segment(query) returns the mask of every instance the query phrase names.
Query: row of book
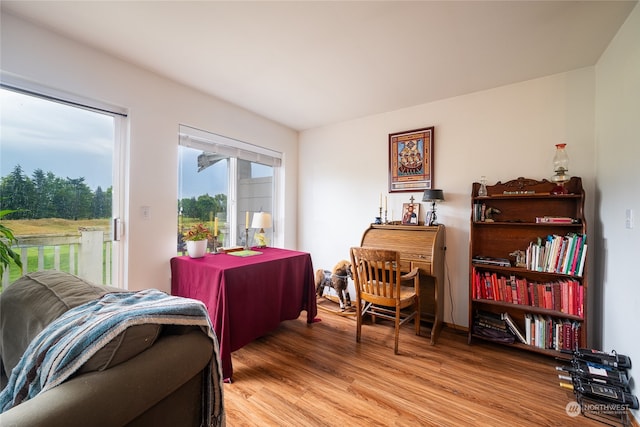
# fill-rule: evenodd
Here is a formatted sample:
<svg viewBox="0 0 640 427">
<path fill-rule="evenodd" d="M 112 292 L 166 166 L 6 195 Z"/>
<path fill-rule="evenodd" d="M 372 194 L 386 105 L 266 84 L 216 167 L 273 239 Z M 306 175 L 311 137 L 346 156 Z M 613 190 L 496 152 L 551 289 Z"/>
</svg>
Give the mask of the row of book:
<svg viewBox="0 0 640 427">
<path fill-rule="evenodd" d="M 542 283 L 513 275 L 507 276 L 497 273 L 474 268 L 473 275 L 472 299 L 484 299 L 543 308 L 581 317 L 584 315 L 584 286 L 576 279 L 564 279 Z"/>
<path fill-rule="evenodd" d="M 569 233 L 565 236 L 555 235 L 548 235 L 545 239 L 539 238 L 535 242 L 531 242 L 525 252 L 526 258 L 526 265 L 529 270 L 566 274 L 569 275 L 582 276 L 586 258 L 587 247 L 586 238 L 586 234 Z"/>
<path fill-rule="evenodd" d="M 483 222 L 485 221 L 486 211 L 486 204 L 478 202 L 473 203 L 473 211 L 472 213 L 474 222 Z"/>
<path fill-rule="evenodd" d="M 553 349 L 557 351 L 570 350 L 585 344 L 581 342 L 581 334 L 582 322 L 572 321 L 564 319 L 557 319 L 547 316 L 527 313 L 525 316 L 525 337 L 526 343 L 535 347 L 545 349 Z"/>
<path fill-rule="evenodd" d="M 524 326 L 518 325 L 509 313 L 505 312 L 499 314 L 480 310 L 475 313 L 473 329 L 474 334 L 482 336 L 486 338 L 509 343 L 518 342 L 542 349 L 552 349 L 558 351 L 569 351 L 582 345 L 581 338 L 582 323 L 565 319 L 555 319 L 549 316 L 527 313 L 524 317 Z"/>
</svg>

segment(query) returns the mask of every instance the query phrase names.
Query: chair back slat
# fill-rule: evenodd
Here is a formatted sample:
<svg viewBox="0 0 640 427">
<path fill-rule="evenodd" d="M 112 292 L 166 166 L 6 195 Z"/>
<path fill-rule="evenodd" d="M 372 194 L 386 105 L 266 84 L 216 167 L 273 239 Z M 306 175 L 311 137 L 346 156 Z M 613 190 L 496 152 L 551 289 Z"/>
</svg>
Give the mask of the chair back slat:
<svg viewBox="0 0 640 427">
<path fill-rule="evenodd" d="M 388 300 L 393 299 L 399 299 L 400 295 L 400 265 L 398 252 L 389 250 L 372 248 L 353 248 L 352 253 L 352 262 L 355 284 L 360 287 L 360 291 L 373 296 Z"/>
</svg>

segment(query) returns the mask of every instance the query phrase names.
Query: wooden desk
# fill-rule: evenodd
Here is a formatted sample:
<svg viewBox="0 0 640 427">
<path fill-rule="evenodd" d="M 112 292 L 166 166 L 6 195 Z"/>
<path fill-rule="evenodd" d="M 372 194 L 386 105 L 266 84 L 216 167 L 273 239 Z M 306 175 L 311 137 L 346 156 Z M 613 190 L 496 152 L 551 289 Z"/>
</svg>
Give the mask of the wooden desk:
<svg viewBox="0 0 640 427">
<path fill-rule="evenodd" d="M 431 319 L 433 323 L 430 336 L 430 341 L 432 345 L 436 343 L 437 336 L 442 326 L 444 305 L 444 263 L 445 241 L 445 225 L 431 226 L 385 225 L 372 224 L 363 234 L 361 246 L 374 247 L 393 250 L 400 252 L 401 264 L 401 271 L 410 272 L 414 267 L 418 267 L 420 271 L 420 302 L 422 319 Z"/>
<path fill-rule="evenodd" d="M 204 258 L 193 259 L 186 256 L 171 258 L 172 286 L 172 295 L 198 299 L 205 303 L 215 332 L 219 341 L 224 379 L 231 379 L 233 373 L 231 353 L 259 337 L 277 328 L 281 321 L 297 319 L 303 309 L 307 311 L 307 322 L 312 323 L 317 313 L 315 288 L 312 261 L 309 253 L 273 248 L 260 248 L 261 254 L 248 257 L 240 257 L 227 254 L 212 255 L 207 253 Z"/>
</svg>

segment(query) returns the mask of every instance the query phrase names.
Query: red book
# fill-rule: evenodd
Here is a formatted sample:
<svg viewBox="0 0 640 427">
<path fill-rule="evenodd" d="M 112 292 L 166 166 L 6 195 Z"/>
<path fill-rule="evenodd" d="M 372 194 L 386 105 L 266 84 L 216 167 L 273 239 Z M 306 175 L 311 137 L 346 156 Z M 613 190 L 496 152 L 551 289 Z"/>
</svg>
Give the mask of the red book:
<svg viewBox="0 0 640 427">
<path fill-rule="evenodd" d="M 500 301 L 500 293 L 498 284 L 497 280 L 497 276 L 496 273 L 492 273 L 491 276 L 491 285 L 493 293 L 493 299 L 497 301 Z"/>
<path fill-rule="evenodd" d="M 548 283 L 543 285 L 544 289 L 544 308 L 549 309 L 553 309 L 552 294 L 552 289 L 551 284 Z"/>
<path fill-rule="evenodd" d="M 485 272 L 484 282 L 485 288 L 485 298 L 491 300 L 493 300 L 493 291 L 491 285 L 491 276 L 489 272 Z"/>
<path fill-rule="evenodd" d="M 562 289 L 562 293 L 561 300 L 562 298 L 561 308 L 561 312 L 569 314 L 569 290 L 568 292 L 569 285 L 568 281 L 565 280 L 560 283 L 560 285 Z"/>
<path fill-rule="evenodd" d="M 556 282 L 555 281 L 552 285 L 553 293 L 553 309 L 556 311 L 561 311 L 561 294 L 560 283 Z"/>
<path fill-rule="evenodd" d="M 584 286 L 580 284 L 578 287 L 579 291 L 579 296 L 578 300 L 579 300 L 578 310 L 577 314 L 582 318 L 584 318 Z"/>
<path fill-rule="evenodd" d="M 569 311 L 568 309 L 568 314 L 575 314 L 574 310 L 575 308 L 575 302 L 574 289 L 573 282 L 569 280 L 568 285 L 568 305 Z"/>
</svg>

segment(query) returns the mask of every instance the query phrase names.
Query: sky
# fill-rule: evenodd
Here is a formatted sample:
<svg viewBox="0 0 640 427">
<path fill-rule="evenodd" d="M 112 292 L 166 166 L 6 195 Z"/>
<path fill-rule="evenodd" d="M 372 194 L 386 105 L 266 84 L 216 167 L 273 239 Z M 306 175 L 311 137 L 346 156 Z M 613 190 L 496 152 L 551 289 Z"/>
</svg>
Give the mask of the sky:
<svg viewBox="0 0 640 427">
<path fill-rule="evenodd" d="M 20 165 L 25 175 L 32 179 L 35 169 L 41 169 L 46 173 L 51 172 L 59 178 L 84 178 L 84 182 L 94 192 L 99 185 L 104 191 L 112 185 L 114 138 L 114 118 L 110 115 L 71 106 L 0 88 L 0 177 L 4 178 Z M 190 198 L 205 194 L 212 196 L 227 193 L 228 183 L 226 162 L 220 162 L 201 171 L 197 171 L 197 157 L 203 151 L 181 147 L 178 169 L 180 185 L 178 198 Z M 268 176 L 273 172 L 270 167 L 252 164 L 252 176 Z"/>
<path fill-rule="evenodd" d="M 22 167 L 24 174 L 31 178 L 36 169 L 42 169 L 45 173 L 50 172 L 61 178 L 85 178 L 84 182 L 94 191 L 99 185 L 104 191 L 112 184 L 112 163 L 114 140 L 114 118 L 108 115 L 49 101 L 36 97 L 22 94 L 0 88 L 0 177 L 4 177 L 11 173 L 18 164 Z"/>
</svg>

